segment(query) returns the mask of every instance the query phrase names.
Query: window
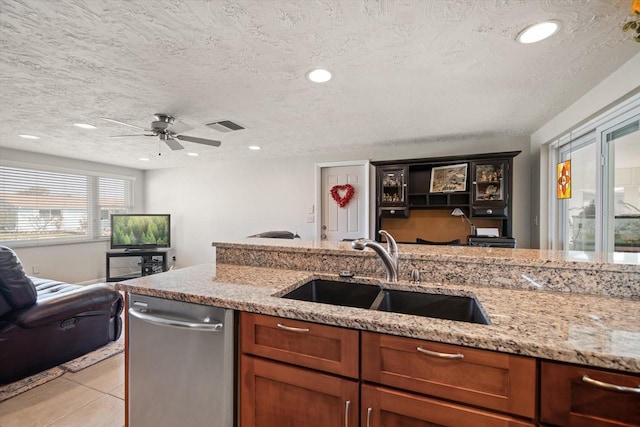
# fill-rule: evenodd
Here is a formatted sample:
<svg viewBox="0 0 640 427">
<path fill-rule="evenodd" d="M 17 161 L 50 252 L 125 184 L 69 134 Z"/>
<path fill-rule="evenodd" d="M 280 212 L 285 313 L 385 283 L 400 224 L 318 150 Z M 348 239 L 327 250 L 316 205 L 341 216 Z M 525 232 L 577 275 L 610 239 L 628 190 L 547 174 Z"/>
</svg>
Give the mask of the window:
<svg viewBox="0 0 640 427">
<path fill-rule="evenodd" d="M 640 99 L 636 99 L 615 114 L 607 114 L 602 118 L 584 126 L 578 131 L 555 143 L 555 156 L 550 156 L 551 163 L 572 160 L 571 173 L 572 195 L 570 199 L 555 200 L 555 188 L 552 194 L 554 198 L 550 215 L 550 224 L 558 224 L 553 233 L 553 248 L 565 250 L 578 258 L 585 254 L 590 258 L 604 258 L 611 261 L 636 262 L 640 257 Z"/>
<path fill-rule="evenodd" d="M 41 168 L 28 168 L 0 165 L 0 242 L 12 243 L 16 246 L 44 243 L 61 243 L 103 239 L 110 235 L 110 213 L 131 213 L 133 206 L 133 177 L 109 177 L 96 174 L 63 172 Z"/>
</svg>

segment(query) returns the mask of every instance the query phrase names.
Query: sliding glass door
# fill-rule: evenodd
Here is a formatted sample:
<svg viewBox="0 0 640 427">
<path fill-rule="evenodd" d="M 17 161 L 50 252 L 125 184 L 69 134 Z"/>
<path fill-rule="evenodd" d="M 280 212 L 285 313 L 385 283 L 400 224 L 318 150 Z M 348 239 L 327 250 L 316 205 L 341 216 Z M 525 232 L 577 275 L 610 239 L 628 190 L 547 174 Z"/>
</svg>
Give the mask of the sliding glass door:
<svg viewBox="0 0 640 427">
<path fill-rule="evenodd" d="M 614 127 L 602 132 L 602 156 L 604 160 L 603 187 L 603 252 L 640 252 L 640 114 Z"/>
<path fill-rule="evenodd" d="M 571 197 L 566 199 L 555 198 L 557 193 L 554 188 L 554 202 L 550 220 L 556 224 L 553 248 L 566 251 L 575 258 L 597 258 L 614 261 L 626 259 L 636 263 L 640 257 L 640 108 L 636 108 L 609 121 L 602 121 L 590 131 L 577 138 L 567 139 L 565 143 L 558 146 L 553 161 L 558 163 L 570 160 Z"/>
<path fill-rule="evenodd" d="M 558 230 L 562 233 L 561 248 L 572 251 L 586 251 L 591 252 L 595 251 L 595 238 L 596 232 L 595 228 L 596 176 L 597 167 L 596 160 L 596 139 L 592 134 L 564 146 L 560 154 L 560 162 L 571 161 L 571 198 L 558 200 L 561 215 L 560 220 L 563 226 Z"/>
</svg>

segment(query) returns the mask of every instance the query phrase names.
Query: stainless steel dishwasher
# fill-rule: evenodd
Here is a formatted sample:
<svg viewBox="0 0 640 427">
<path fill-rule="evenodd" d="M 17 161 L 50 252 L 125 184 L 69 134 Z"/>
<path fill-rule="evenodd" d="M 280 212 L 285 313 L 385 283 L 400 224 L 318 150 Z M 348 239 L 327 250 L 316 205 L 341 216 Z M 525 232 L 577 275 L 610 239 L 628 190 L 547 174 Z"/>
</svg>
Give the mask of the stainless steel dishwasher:
<svg viewBox="0 0 640 427">
<path fill-rule="evenodd" d="M 129 427 L 217 426 L 222 427 L 232 427 L 234 422 L 234 312 L 227 309 L 133 294 L 129 294 L 128 321 L 128 407 Z"/>
</svg>

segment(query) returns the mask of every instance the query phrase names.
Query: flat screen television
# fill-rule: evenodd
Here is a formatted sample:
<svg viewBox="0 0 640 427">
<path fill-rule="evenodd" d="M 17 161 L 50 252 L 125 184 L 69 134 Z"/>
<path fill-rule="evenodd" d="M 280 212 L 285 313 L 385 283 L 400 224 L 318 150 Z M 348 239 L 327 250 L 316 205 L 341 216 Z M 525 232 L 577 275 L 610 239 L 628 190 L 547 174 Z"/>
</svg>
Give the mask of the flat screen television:
<svg viewBox="0 0 640 427">
<path fill-rule="evenodd" d="M 129 250 L 158 248 L 165 247 L 170 247 L 170 214 L 111 214 L 111 229 L 110 240 L 112 249 L 125 249 Z"/>
</svg>

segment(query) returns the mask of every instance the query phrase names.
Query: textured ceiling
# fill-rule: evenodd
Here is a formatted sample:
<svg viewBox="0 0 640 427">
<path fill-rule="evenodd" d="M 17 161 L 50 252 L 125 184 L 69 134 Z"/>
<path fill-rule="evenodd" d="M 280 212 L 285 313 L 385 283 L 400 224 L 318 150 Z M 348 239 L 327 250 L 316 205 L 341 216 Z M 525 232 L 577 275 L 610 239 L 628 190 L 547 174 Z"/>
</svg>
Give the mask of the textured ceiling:
<svg viewBox="0 0 640 427">
<path fill-rule="evenodd" d="M 187 0 L 64 0 L 0 0 L 0 146 L 144 169 L 182 166 L 205 161 L 343 151 L 381 144 L 400 144 L 496 135 L 529 135 L 640 51 L 639 45 L 619 29 L 628 16 L 631 0 Z M 133 129 L 100 120 L 106 117 L 148 128 L 156 113 L 168 113 L 195 128 L 185 135 L 222 140 L 219 149 L 185 142 L 186 150 L 172 152 L 155 137 L 109 138 L 113 135 L 138 133 Z M 513 40 L 523 27 L 549 18 L 562 21 L 562 31 L 550 39 L 534 45 L 520 45 Z M 224 135 L 203 125 L 224 118 L 243 124 L 248 129 Z M 334 80 L 322 85 L 307 82 L 304 73 L 320 65 L 334 72 Z M 82 130 L 71 125 L 79 122 L 97 125 L 97 130 Z M 18 134 L 40 135 L 41 139 L 29 142 Z M 261 152 L 248 151 L 247 145 L 262 145 Z M 186 157 L 187 150 L 200 152 L 199 158 Z M 138 157 L 151 157 L 151 162 L 139 162 Z"/>
</svg>

